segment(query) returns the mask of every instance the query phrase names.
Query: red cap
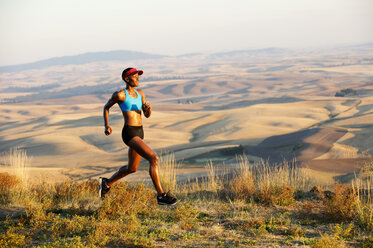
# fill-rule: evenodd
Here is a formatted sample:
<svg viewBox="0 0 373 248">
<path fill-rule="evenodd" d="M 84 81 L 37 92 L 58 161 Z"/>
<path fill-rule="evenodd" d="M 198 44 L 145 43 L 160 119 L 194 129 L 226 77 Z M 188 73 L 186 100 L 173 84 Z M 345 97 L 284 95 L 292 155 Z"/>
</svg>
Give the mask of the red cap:
<svg viewBox="0 0 373 248">
<path fill-rule="evenodd" d="M 143 73 L 143 71 L 142 70 L 138 70 L 135 68 L 129 68 L 125 69 L 122 73 L 122 78 L 124 81 L 124 78 L 134 74 L 138 73 L 138 75 L 142 75 Z"/>
</svg>

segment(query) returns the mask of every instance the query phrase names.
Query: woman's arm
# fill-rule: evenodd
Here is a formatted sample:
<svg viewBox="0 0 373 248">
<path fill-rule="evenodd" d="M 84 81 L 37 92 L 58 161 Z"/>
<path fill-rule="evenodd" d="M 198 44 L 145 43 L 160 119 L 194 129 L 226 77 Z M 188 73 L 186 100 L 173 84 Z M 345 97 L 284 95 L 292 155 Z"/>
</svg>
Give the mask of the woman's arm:
<svg viewBox="0 0 373 248">
<path fill-rule="evenodd" d="M 142 90 L 138 89 L 137 91 L 139 92 L 142 97 L 142 109 L 144 113 L 144 115 L 147 119 L 148 118 L 151 116 L 151 107 L 150 103 L 146 102 L 145 94 L 144 94 Z"/>
<path fill-rule="evenodd" d="M 110 126 L 109 125 L 109 110 L 114 104 L 118 102 L 118 92 L 114 92 L 112 96 L 108 101 L 104 107 L 103 112 L 104 121 L 105 129 L 105 133 L 106 135 L 110 135 L 112 132 L 112 130 Z"/>
</svg>

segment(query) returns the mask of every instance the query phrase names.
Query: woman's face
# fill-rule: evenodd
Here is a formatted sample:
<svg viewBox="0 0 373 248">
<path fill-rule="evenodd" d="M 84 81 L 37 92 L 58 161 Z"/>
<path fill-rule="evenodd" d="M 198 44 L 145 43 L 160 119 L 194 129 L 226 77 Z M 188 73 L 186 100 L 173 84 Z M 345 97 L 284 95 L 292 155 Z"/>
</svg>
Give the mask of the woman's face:
<svg viewBox="0 0 373 248">
<path fill-rule="evenodd" d="M 139 77 L 138 73 L 131 75 L 127 77 L 126 76 L 127 80 L 126 81 L 128 85 L 132 86 L 133 87 L 138 87 L 139 85 Z"/>
</svg>

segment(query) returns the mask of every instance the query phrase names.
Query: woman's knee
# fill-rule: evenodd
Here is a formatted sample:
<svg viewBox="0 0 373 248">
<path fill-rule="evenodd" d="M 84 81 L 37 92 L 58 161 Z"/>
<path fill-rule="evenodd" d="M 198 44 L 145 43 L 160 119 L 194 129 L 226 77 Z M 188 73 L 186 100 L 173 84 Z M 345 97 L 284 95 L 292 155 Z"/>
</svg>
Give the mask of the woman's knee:
<svg viewBox="0 0 373 248">
<path fill-rule="evenodd" d="M 158 154 L 152 153 L 154 154 L 150 155 L 149 160 L 150 166 L 158 166 L 159 159 L 157 155 Z"/>
<path fill-rule="evenodd" d="M 128 171 L 127 171 L 129 174 L 134 173 L 137 171 L 137 168 L 128 168 Z"/>
<path fill-rule="evenodd" d="M 154 153 L 150 155 L 149 161 L 151 165 L 158 166 L 159 160 L 159 158 L 156 153 Z"/>
<path fill-rule="evenodd" d="M 128 174 L 135 173 L 137 170 L 137 168 L 132 168 L 128 166 L 124 166 L 119 169 L 120 174 Z"/>
</svg>

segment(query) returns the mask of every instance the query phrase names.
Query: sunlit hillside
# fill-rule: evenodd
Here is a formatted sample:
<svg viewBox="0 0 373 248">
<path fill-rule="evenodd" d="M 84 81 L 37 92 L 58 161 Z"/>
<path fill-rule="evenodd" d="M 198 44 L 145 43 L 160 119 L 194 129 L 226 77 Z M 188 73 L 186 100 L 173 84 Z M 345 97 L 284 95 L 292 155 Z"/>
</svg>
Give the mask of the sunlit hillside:
<svg viewBox="0 0 373 248">
<path fill-rule="evenodd" d="M 30 158 L 30 174 L 37 177 L 41 173 L 52 180 L 96 178 L 100 175 L 108 175 L 127 162 L 127 147 L 122 143 L 120 135 L 123 122 L 119 108 L 115 106 L 110 110 L 110 122 L 115 133 L 108 137 L 104 135 L 102 108 L 113 92 L 125 87 L 120 77 L 123 67 L 132 66 L 145 70 L 140 85 L 153 107 L 153 113 L 150 119 L 144 119 L 145 141 L 160 154 L 173 151 L 177 160 L 183 163 L 183 173 L 177 176 L 181 179 L 204 174 L 204 166 L 210 160 L 217 166 L 236 167 L 236 155 L 246 154 L 251 162 L 266 161 L 277 163 L 284 159 L 297 161 L 299 165 L 333 180 L 345 182 L 373 155 L 371 136 L 373 119 L 372 45 L 359 46 L 315 51 L 296 51 L 274 48 L 258 50 L 236 51 L 214 54 L 195 54 L 173 57 L 131 53 L 129 62 L 124 52 L 122 61 L 98 60 L 91 59 L 82 63 L 72 63 L 73 56 L 57 64 L 40 62 L 15 68 L 3 67 L 0 76 L 0 119 L 2 123 L 0 130 L 0 151 L 5 158 L 11 149 L 18 147 L 25 150 Z M 139 172 L 128 177 L 129 181 L 148 181 L 147 164 L 144 160 Z M 337 93 L 350 88 L 355 93 L 337 97 Z M 2 170 L 7 171 L 7 165 L 4 159 Z"/>
<path fill-rule="evenodd" d="M 373 141 L 369 138 L 373 131 L 373 45 L 307 51 L 272 48 L 211 54 L 192 54 L 174 57 L 122 51 L 120 57 L 113 58 L 113 53 L 95 53 L 54 59 L 23 65 L 0 68 L 0 221 L 0 247 L 298 247 L 373 247 L 372 177 Z M 120 137 L 124 119 L 117 105 L 111 109 L 109 122 L 114 132 L 109 136 L 104 135 L 103 107 L 112 94 L 126 86 L 121 80 L 121 71 L 128 66 L 145 70 L 139 82 L 153 108 L 150 119 L 143 118 L 145 142 L 160 155 L 160 172 L 162 185 L 180 200 L 174 207 L 161 207 L 155 204 L 156 195 L 150 180 L 147 161 L 142 160 L 139 170 L 114 185 L 103 202 L 98 196 L 98 176 L 111 176 L 120 166 L 127 164 L 127 148 Z"/>
</svg>

